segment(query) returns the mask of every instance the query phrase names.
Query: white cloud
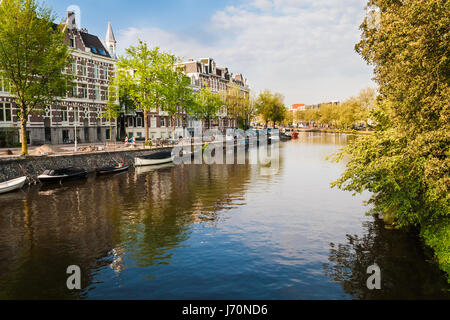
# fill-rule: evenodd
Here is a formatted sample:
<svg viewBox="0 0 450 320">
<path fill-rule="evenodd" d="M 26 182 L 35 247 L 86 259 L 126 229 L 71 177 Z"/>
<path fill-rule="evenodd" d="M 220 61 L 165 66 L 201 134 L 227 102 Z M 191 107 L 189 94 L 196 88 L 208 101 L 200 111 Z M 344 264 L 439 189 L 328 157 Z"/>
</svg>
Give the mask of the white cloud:
<svg viewBox="0 0 450 320">
<path fill-rule="evenodd" d="M 211 16 L 204 33 L 196 34 L 188 31 L 173 33 L 152 27 L 141 29 L 132 27 L 119 31 L 119 45 L 123 48 L 136 43 L 138 38 L 145 40 L 152 45 L 157 45 L 178 55 L 188 58 L 213 57 L 220 66 L 228 66 L 233 73 L 244 73 L 253 89 L 257 92 L 266 88 L 285 94 L 286 104 L 301 103 L 315 103 L 334 100 L 342 100 L 357 93 L 362 88 L 373 85 L 370 79 L 372 75 L 371 70 L 354 51 L 354 46 L 359 40 L 360 32 L 358 28 L 365 13 L 363 0 L 255 0 L 250 3 L 237 6 L 229 6 L 216 12 Z M 213 41 L 206 41 L 205 34 L 213 37 Z"/>
</svg>

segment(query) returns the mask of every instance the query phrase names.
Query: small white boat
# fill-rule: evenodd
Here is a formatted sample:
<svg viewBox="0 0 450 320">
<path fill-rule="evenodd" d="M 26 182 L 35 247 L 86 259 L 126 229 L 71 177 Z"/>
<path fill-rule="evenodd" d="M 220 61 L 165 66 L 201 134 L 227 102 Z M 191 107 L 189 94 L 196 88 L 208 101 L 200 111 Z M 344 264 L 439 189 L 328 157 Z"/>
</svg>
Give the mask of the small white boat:
<svg viewBox="0 0 450 320">
<path fill-rule="evenodd" d="M 147 156 L 139 157 L 135 158 L 135 165 L 136 167 L 145 166 L 158 165 L 173 162 L 174 158 L 174 157 L 171 152 L 160 152 Z"/>
<path fill-rule="evenodd" d="M 0 194 L 1 194 L 17 190 L 22 188 L 24 185 L 27 179 L 27 177 L 22 177 L 1 183 L 0 184 Z"/>
</svg>

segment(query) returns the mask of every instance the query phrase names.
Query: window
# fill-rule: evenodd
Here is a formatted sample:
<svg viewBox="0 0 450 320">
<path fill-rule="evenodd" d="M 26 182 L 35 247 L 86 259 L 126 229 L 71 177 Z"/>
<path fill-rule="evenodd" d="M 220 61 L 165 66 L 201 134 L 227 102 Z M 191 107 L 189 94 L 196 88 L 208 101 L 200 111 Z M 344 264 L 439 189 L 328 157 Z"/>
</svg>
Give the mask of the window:
<svg viewBox="0 0 450 320">
<path fill-rule="evenodd" d="M 71 64 L 72 68 L 72 75 L 76 75 L 77 73 L 77 66 L 76 62 L 72 62 Z"/>
<path fill-rule="evenodd" d="M 106 140 L 110 140 L 110 129 L 106 129 Z"/>
<path fill-rule="evenodd" d="M 97 64 L 95 64 L 94 67 L 94 78 L 99 78 L 99 69 Z"/>
<path fill-rule="evenodd" d="M 12 118 L 11 108 L 11 104 L 9 103 L 0 103 L 0 122 L 11 122 Z"/>
<path fill-rule="evenodd" d="M 77 107 L 74 112 L 74 120 L 75 122 L 79 122 L 79 111 Z"/>
<path fill-rule="evenodd" d="M 103 66 L 103 71 L 104 79 L 108 80 L 108 68 L 105 66 Z"/>
<path fill-rule="evenodd" d="M 63 108 L 61 109 L 62 117 L 62 122 L 67 122 L 68 120 L 67 108 Z"/>
<path fill-rule="evenodd" d="M 85 99 L 89 98 L 88 97 L 87 85 L 86 84 L 82 84 L 81 87 L 81 98 Z"/>
<path fill-rule="evenodd" d="M 141 117 L 137 117 L 136 121 L 137 119 L 137 127 L 142 127 L 142 118 Z"/>
<path fill-rule="evenodd" d="M 73 35 L 71 35 L 70 38 L 70 47 L 73 48 L 75 47 L 75 41 Z"/>
<path fill-rule="evenodd" d="M 151 119 L 151 127 L 155 128 L 156 126 L 156 119 L 157 118 L 153 117 Z"/>
<path fill-rule="evenodd" d="M 160 125 L 161 127 L 165 127 L 165 120 L 162 116 L 160 119 Z"/>
<path fill-rule="evenodd" d="M 78 88 L 77 84 L 75 84 L 72 89 L 72 97 L 76 97 L 74 98 L 78 97 Z"/>
<path fill-rule="evenodd" d="M 95 100 L 100 100 L 101 96 L 100 98 L 100 88 L 97 84 L 95 87 Z"/>
<path fill-rule="evenodd" d="M 82 62 L 81 64 L 82 76 L 87 76 L 87 71 L 86 62 Z"/>
</svg>

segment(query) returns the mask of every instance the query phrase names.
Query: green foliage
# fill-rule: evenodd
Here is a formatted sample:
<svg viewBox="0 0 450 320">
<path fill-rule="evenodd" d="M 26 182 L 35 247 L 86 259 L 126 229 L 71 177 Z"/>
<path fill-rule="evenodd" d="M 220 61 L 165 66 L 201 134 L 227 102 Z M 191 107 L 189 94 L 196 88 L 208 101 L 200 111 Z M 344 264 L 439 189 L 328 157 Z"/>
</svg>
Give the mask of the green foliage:
<svg viewBox="0 0 450 320">
<path fill-rule="evenodd" d="M 450 268 L 449 253 L 450 240 L 449 227 L 449 129 L 449 67 L 448 50 L 449 46 L 450 6 L 447 1 L 426 0 L 422 1 L 403 1 L 373 0 L 369 2 L 369 8 L 376 8 L 381 14 L 381 24 L 374 29 L 367 18 L 361 26 L 362 32 L 362 41 L 355 47 L 368 63 L 373 64 L 380 95 L 376 108 L 372 111 L 371 116 L 376 122 L 376 134 L 358 138 L 335 159 L 340 160 L 345 154 L 350 156 L 346 172 L 334 185 L 344 189 L 359 192 L 366 190 L 373 192 L 373 196 L 370 202 L 375 205 L 374 210 L 382 212 L 393 218 L 397 227 L 419 226 L 426 243 L 434 249 L 442 269 L 448 272 Z"/>
<path fill-rule="evenodd" d="M 210 127 L 210 120 L 218 117 L 218 112 L 223 108 L 225 104 L 220 95 L 213 93 L 209 87 L 205 85 L 195 96 L 195 103 L 192 110 L 192 114 L 198 118 L 206 121 L 208 130 Z"/>
<path fill-rule="evenodd" d="M 20 110 L 18 115 L 21 122 L 22 142 L 22 153 L 27 155 L 26 126 L 27 120 L 29 115 L 57 102 L 59 97 L 65 97 L 66 93 L 71 89 L 73 77 L 70 73 L 62 72 L 68 69 L 71 61 L 69 49 L 65 42 L 65 35 L 63 26 L 54 24 L 55 19 L 51 10 L 44 7 L 35 0 L 3 0 L 0 4 L 0 65 L 1 75 L 9 84 L 10 93 L 14 98 Z"/>
<path fill-rule="evenodd" d="M 261 118 L 266 125 L 266 127 L 269 122 L 273 122 L 274 124 L 283 122 L 285 118 L 287 110 L 284 104 L 284 98 L 281 94 L 277 93 L 273 94 L 268 90 L 266 90 L 260 94 L 256 100 L 255 104 L 257 113 Z"/>
<path fill-rule="evenodd" d="M 149 141 L 148 124 L 148 113 L 154 109 L 157 113 L 164 108 L 166 88 L 164 80 L 167 79 L 167 73 L 173 69 L 177 59 L 174 55 L 161 51 L 159 47 L 149 48 L 146 42 L 140 41 L 137 46 L 132 46 L 126 50 L 125 56 L 120 57 L 117 66 L 119 71 L 117 76 L 119 85 L 133 101 L 136 108 L 143 111 L 144 115 L 145 137 L 145 141 Z"/>
<path fill-rule="evenodd" d="M 162 75 L 162 95 L 165 101 L 163 110 L 167 112 L 171 118 L 172 122 L 172 138 L 175 138 L 175 118 L 183 119 L 180 116 L 180 112 L 184 111 L 187 113 L 191 112 L 195 105 L 194 96 L 190 87 L 191 82 L 190 78 L 183 73 L 180 69 L 173 65 L 170 65 Z"/>
<path fill-rule="evenodd" d="M 108 88 L 108 94 L 106 103 L 106 107 L 100 117 L 104 118 L 109 120 L 110 126 L 110 130 L 111 134 L 110 136 L 110 140 L 113 140 L 112 129 L 113 123 L 120 115 L 122 111 L 119 100 L 119 92 L 117 79 L 111 76 Z"/>
<path fill-rule="evenodd" d="M 361 91 L 359 95 L 355 97 L 352 97 L 340 104 L 325 104 L 321 105 L 320 109 L 314 110 L 312 109 L 297 111 L 295 117 L 297 121 L 312 122 L 333 128 L 345 130 L 352 129 L 356 124 L 361 123 L 368 125 L 371 119 L 371 112 L 375 105 L 376 91 L 370 87 Z"/>
<path fill-rule="evenodd" d="M 227 88 L 226 92 L 223 93 L 223 98 L 228 116 L 238 120 L 239 127 L 242 129 L 247 130 L 249 127 L 251 121 L 254 117 L 256 113 L 256 108 L 253 100 L 249 99 L 248 93 L 242 91 L 238 85 L 233 84 Z"/>
</svg>

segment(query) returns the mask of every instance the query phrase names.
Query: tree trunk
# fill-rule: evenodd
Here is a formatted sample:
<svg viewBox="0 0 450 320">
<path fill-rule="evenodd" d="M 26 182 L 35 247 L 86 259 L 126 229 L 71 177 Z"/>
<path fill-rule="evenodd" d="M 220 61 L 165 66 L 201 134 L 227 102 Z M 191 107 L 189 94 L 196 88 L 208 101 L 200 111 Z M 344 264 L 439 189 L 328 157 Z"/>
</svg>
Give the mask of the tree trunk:
<svg viewBox="0 0 450 320">
<path fill-rule="evenodd" d="M 176 138 L 175 137 L 175 116 L 173 115 L 171 116 L 172 126 L 172 137 L 175 141 Z"/>
<path fill-rule="evenodd" d="M 148 118 L 148 111 L 144 110 L 144 122 L 145 138 L 145 143 L 147 144 L 149 140 L 149 135 Z"/>
<path fill-rule="evenodd" d="M 112 123 L 112 119 L 110 119 L 110 139 L 111 143 L 113 140 L 113 136 Z"/>
<path fill-rule="evenodd" d="M 21 122 L 21 130 L 22 148 L 22 155 L 28 155 L 28 144 L 26 132 L 26 127 L 27 121 L 26 117 L 22 117 Z M 23 112 L 23 108 L 21 108 L 22 110 L 21 109 L 22 114 L 26 114 Z"/>
</svg>

